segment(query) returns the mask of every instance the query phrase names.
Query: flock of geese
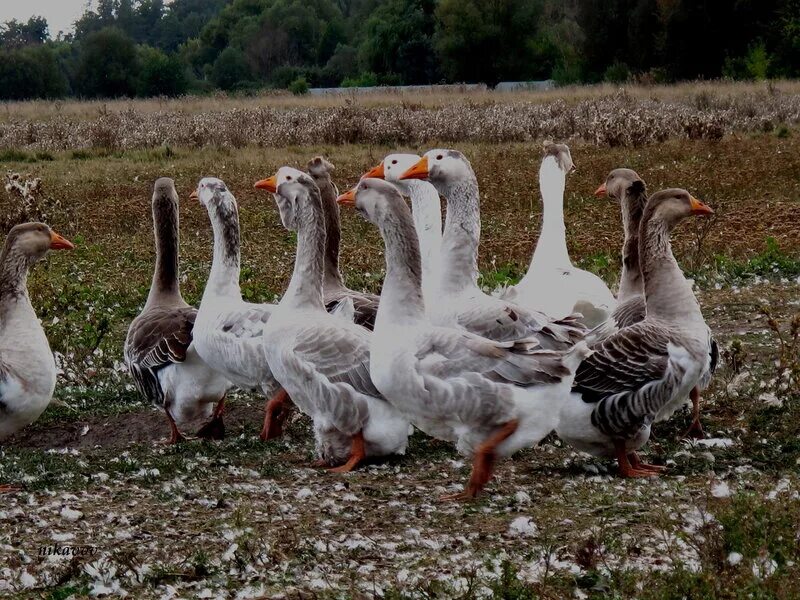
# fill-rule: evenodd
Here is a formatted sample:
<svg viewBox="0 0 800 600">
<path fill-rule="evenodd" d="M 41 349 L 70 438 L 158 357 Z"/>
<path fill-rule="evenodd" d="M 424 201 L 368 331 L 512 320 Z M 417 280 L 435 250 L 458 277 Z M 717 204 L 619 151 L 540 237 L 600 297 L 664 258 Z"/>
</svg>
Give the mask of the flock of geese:
<svg viewBox="0 0 800 600">
<path fill-rule="evenodd" d="M 236 198 L 221 179 L 203 178 L 190 196 L 206 207 L 214 235 L 213 265 L 198 309 L 186 304 L 180 293 L 178 196 L 171 178 L 156 180 L 152 201 L 157 257 L 151 288 L 143 310 L 130 325 L 124 349 L 125 360 L 139 393 L 164 410 L 174 443 L 183 440 L 182 425 L 203 421 L 198 437 L 223 438 L 225 397 L 231 386 L 261 392 L 267 400 L 261 439 L 277 438 L 293 405 L 312 419 L 318 466 L 345 473 L 370 458 L 404 453 L 413 426 L 434 438 L 451 442 L 474 462 L 464 491 L 445 498 L 474 498 L 490 480 L 496 459 L 537 444 L 552 431 L 577 450 L 617 459 L 622 477 L 656 477 L 665 467 L 644 463 L 636 452 L 648 441 L 652 423 L 665 420 L 691 399 L 694 417 L 690 435 L 700 436 L 699 393 L 710 383 L 718 352 L 698 303 L 671 250 L 670 232 L 683 218 L 714 212 L 684 189 L 666 189 L 648 196 L 644 181 L 631 169 L 614 169 L 595 193 L 619 202 L 625 235 L 621 279 L 616 298 L 598 276 L 573 266 L 566 247 L 563 205 L 566 176 L 574 167 L 568 146 L 546 142 L 539 175 L 544 210 L 542 228 L 527 275 L 516 285 L 489 295 L 479 287 L 477 261 L 481 222 L 478 181 L 467 158 L 457 150 L 435 149 L 422 155 L 392 154 L 364 175 L 355 187 L 340 196 L 331 176 L 333 166 L 320 156 L 310 161 L 307 172 L 286 166 L 254 186 L 273 195 L 284 227 L 297 233 L 297 251 L 291 282 L 278 304 L 256 304 L 243 301 L 240 288 L 240 230 Z M 0 271 L 0 441 L 37 419 L 52 398 L 56 376 L 53 356 L 25 289 L 28 269 L 50 249 L 70 249 L 73 245 L 42 223 L 14 226 L 4 242 Z M 339 269 L 339 206 L 351 207 L 378 228 L 385 244 L 386 275 L 380 297 L 347 288 Z M 440 197 L 447 203 L 443 228 Z"/>
</svg>

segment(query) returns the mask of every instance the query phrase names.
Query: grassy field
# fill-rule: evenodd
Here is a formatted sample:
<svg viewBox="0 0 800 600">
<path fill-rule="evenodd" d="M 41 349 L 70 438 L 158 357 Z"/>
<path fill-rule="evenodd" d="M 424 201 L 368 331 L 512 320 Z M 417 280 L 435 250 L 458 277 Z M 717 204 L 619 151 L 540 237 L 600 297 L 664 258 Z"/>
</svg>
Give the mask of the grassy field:
<svg viewBox="0 0 800 600">
<path fill-rule="evenodd" d="M 618 206 L 591 195 L 610 169 L 622 165 L 638 170 L 652 191 L 669 186 L 684 187 L 716 209 L 716 218 L 685 223 L 675 235 L 676 255 L 695 283 L 704 312 L 724 350 L 722 365 L 704 403 L 704 423 L 711 438 L 698 443 L 681 440 L 687 414 L 655 429 L 648 457 L 671 468 L 657 481 L 619 480 L 611 464 L 575 453 L 555 439 L 503 462 L 484 496 L 472 504 L 440 504 L 435 498 L 465 481 L 470 465 L 449 446 L 415 434 L 407 456 L 339 477 L 307 467 L 314 449 L 306 419 L 295 416 L 284 439 L 264 444 L 256 439 L 263 400 L 239 393 L 230 404 L 226 441 L 163 447 L 156 442 L 168 433 L 161 415 L 138 399 L 121 364 L 124 333 L 146 298 L 154 256 L 149 201 L 155 178 L 173 176 L 181 196 L 182 284 L 187 301 L 198 303 L 210 265 L 211 233 L 205 209 L 187 198 L 201 176 L 221 176 L 239 200 L 243 234 L 243 294 L 251 301 L 274 301 L 288 282 L 294 255 L 294 237 L 281 228 L 272 198 L 251 186 L 284 164 L 302 167 L 314 154 L 323 154 L 336 164 L 335 180 L 342 191 L 395 146 L 373 144 L 217 147 L 90 148 L 49 151 L 15 147 L 5 150 L 3 167 L 25 179 L 42 179 L 28 215 L 44 215 L 53 227 L 77 243 L 74 252 L 53 254 L 31 275 L 31 294 L 62 369 L 55 402 L 38 422 L 0 448 L 0 481 L 18 484 L 23 491 L 4 496 L 0 514 L 0 596 L 58 598 L 128 594 L 132 597 L 243 597 L 536 598 L 795 598 L 800 596 L 800 352 L 800 129 L 789 127 L 727 134 L 719 140 L 672 137 L 659 142 L 609 148 L 579 139 L 570 145 L 578 169 L 567 182 L 566 214 L 568 241 L 572 259 L 614 283 L 619 275 L 620 221 Z M 480 263 L 483 283 L 489 288 L 517 279 L 526 269 L 541 220 L 537 179 L 540 139 L 534 143 L 466 141 L 456 145 L 470 157 L 481 185 L 483 230 Z M 353 214 L 344 213 L 342 264 L 350 286 L 378 291 L 383 273 L 382 244 L 373 228 Z M 41 547 L 87 544 L 95 553 L 72 557 L 39 555 Z M 0 198 L 0 215 L 7 227 L 19 213 L 20 200 L 13 191 Z M 13 104 L 12 118 L 46 119 L 47 108 Z M 67 105 L 73 119 L 97 108 Z"/>
</svg>

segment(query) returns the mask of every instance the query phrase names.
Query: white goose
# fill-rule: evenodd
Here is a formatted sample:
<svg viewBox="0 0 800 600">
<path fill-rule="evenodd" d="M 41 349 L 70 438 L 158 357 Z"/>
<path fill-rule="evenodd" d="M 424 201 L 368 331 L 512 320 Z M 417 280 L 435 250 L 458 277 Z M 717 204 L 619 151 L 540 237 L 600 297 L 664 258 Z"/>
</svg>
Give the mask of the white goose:
<svg viewBox="0 0 800 600">
<path fill-rule="evenodd" d="M 326 242 L 324 260 L 323 289 L 323 300 L 329 312 L 344 310 L 343 304 L 352 305 L 353 319 L 357 324 L 362 325 L 372 330 L 380 296 L 355 291 L 345 286 L 339 267 L 339 249 L 341 236 L 339 208 L 336 202 L 338 191 L 331 178 L 331 173 L 334 169 L 333 165 L 322 157 L 314 157 L 308 164 L 308 171 L 320 191 L 325 216 L 326 234 Z"/>
<path fill-rule="evenodd" d="M 264 335 L 264 350 L 275 377 L 287 390 L 299 408 L 313 419 L 319 464 L 339 465 L 334 471 L 349 472 L 366 457 L 405 453 L 410 424 L 380 395 L 369 376 L 369 330 L 326 312 L 322 299 L 323 258 L 325 243 L 324 215 L 319 190 L 310 177 L 297 169 L 282 167 L 275 176 L 259 182 L 259 186 L 274 193 L 283 225 L 298 234 L 298 244 L 294 270 L 289 287 L 268 323 Z"/>
<path fill-rule="evenodd" d="M 179 227 L 178 196 L 171 178 L 160 178 L 155 182 L 152 204 L 156 250 L 156 264 L 151 287 L 144 309 L 132 322 L 127 333 L 124 350 L 125 362 L 139 392 L 148 400 L 164 410 L 170 426 L 171 436 L 168 442 L 176 443 L 184 439 L 178 427 L 211 416 L 211 420 L 199 430 L 198 436 L 208 438 L 220 438 L 224 436 L 222 416 L 224 401 L 230 382 L 203 361 L 193 344 L 193 330 L 197 311 L 182 299 L 178 278 L 179 268 Z"/>
<path fill-rule="evenodd" d="M 560 403 L 568 396 L 577 365 L 590 352 L 583 341 L 567 352 L 530 349 L 536 341 L 498 342 L 455 328 L 434 326 L 426 316 L 421 289 L 421 269 L 419 249 L 410 211 L 396 188 L 381 179 L 367 178 L 338 199 L 340 203 L 354 205 L 370 221 L 379 227 L 386 246 L 386 275 L 370 351 L 370 374 L 377 388 L 420 429 L 437 438 L 455 442 L 460 453 L 474 456 L 472 474 L 464 491 L 446 499 L 470 498 L 476 496 L 490 479 L 496 457 L 509 455 L 523 447 L 535 445 L 555 427 Z"/>
<path fill-rule="evenodd" d="M 422 270 L 422 293 L 427 307 L 434 305 L 441 276 L 442 217 L 439 193 L 428 181 L 416 179 L 401 180 L 401 176 L 421 159 L 420 155 L 395 153 L 386 156 L 382 162 L 361 177 L 384 179 L 394 184 L 402 194 L 410 198 L 415 228 L 419 242 Z"/>
<path fill-rule="evenodd" d="M 42 223 L 27 223 L 14 226 L 6 237 L 0 256 L 0 442 L 38 419 L 52 399 L 56 380 L 56 369 L 53 355 L 44 331 L 31 303 L 27 288 L 27 280 L 29 269 L 50 250 L 72 249 L 74 245 Z M 0 492 L 15 489 L 9 486 L 0 486 Z"/>
<path fill-rule="evenodd" d="M 648 201 L 641 221 L 640 254 L 647 311 L 643 320 L 619 330 L 591 348 L 595 352 L 581 364 L 575 378 L 574 392 L 562 407 L 557 432 L 560 437 L 578 449 L 597 455 L 616 457 L 623 477 L 653 476 L 664 468 L 642 464 L 635 452 L 649 440 L 651 422 L 669 416 L 683 403 L 691 390 L 701 382 L 710 365 L 711 338 L 691 286 L 684 277 L 672 253 L 669 236 L 673 228 L 687 216 L 709 214 L 713 211 L 684 190 L 670 189 L 655 193 Z"/>
<path fill-rule="evenodd" d="M 445 326 L 458 326 L 484 337 L 499 341 L 511 341 L 534 336 L 545 349 L 567 349 L 583 337 L 584 329 L 572 315 L 556 321 L 539 312 L 527 309 L 515 303 L 486 294 L 478 285 L 477 255 L 480 238 L 480 217 L 478 184 L 470 163 L 462 153 L 454 150 L 431 150 L 425 154 L 419 162 L 401 176 L 401 180 L 420 179 L 430 181 L 447 202 L 447 209 L 441 254 L 440 281 L 436 293 L 437 303 L 427 308 L 434 324 Z"/>
<path fill-rule="evenodd" d="M 622 253 L 623 261 L 618 296 L 618 303 L 611 316 L 587 335 L 594 343 L 601 341 L 621 328 L 630 326 L 644 319 L 646 314 L 645 296 L 640 262 L 639 237 L 640 222 L 647 200 L 646 185 L 639 175 L 631 169 L 619 168 L 611 171 L 605 182 L 596 189 L 595 195 L 599 197 L 608 196 L 620 203 L 624 232 L 624 239 Z M 705 436 L 700 419 L 700 392 L 707 387 L 716 368 L 718 360 L 718 345 L 712 337 L 710 362 L 708 371 L 704 373 L 700 383 L 690 393 L 693 417 L 691 425 L 685 435 L 689 437 L 701 438 Z M 672 415 L 670 411 L 656 415 L 656 423 Z"/>
<path fill-rule="evenodd" d="M 276 305 L 248 303 L 242 299 L 240 285 L 240 227 L 236 199 L 220 179 L 208 177 L 201 180 L 191 197 L 199 201 L 207 209 L 214 233 L 214 248 L 211 272 L 204 291 L 194 328 L 195 347 L 202 358 L 213 368 L 222 373 L 241 389 L 260 391 L 268 398 L 264 423 L 260 436 L 263 441 L 281 436 L 283 422 L 288 414 L 287 395 L 273 378 L 262 349 L 263 330 Z"/>
<path fill-rule="evenodd" d="M 574 267 L 568 253 L 565 234 L 563 206 L 566 174 L 575 168 L 567 145 L 545 142 L 544 150 L 545 154 L 539 170 L 539 181 L 543 204 L 543 214 L 542 227 L 528 271 L 519 283 L 507 289 L 502 296 L 532 310 L 538 310 L 554 318 L 560 318 L 576 312 L 584 316 L 581 321 L 589 327 L 593 327 L 605 320 L 616 306 L 616 300 L 606 284 L 596 274 Z"/>
</svg>

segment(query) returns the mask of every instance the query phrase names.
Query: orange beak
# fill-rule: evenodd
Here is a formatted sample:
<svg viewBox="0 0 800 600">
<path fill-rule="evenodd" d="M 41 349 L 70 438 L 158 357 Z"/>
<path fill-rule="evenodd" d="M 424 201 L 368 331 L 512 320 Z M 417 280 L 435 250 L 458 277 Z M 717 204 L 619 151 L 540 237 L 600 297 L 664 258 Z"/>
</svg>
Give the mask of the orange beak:
<svg viewBox="0 0 800 600">
<path fill-rule="evenodd" d="M 690 196 L 691 208 L 691 214 L 696 215 L 707 215 L 714 214 L 714 210 L 703 202 L 692 196 Z"/>
<path fill-rule="evenodd" d="M 54 250 L 69 250 L 74 248 L 74 244 L 54 231 L 51 230 L 51 241 L 50 248 Z"/>
<path fill-rule="evenodd" d="M 429 175 L 428 160 L 426 156 L 423 156 L 416 164 L 400 176 L 399 180 L 415 179 L 419 179 L 423 180 L 427 179 Z"/>
<path fill-rule="evenodd" d="M 351 188 L 351 189 L 337 197 L 337 203 L 344 206 L 355 206 L 355 192 L 356 188 Z"/>
<path fill-rule="evenodd" d="M 199 200 L 199 196 L 197 190 L 194 190 L 190 195 L 190 199 L 195 200 Z"/>
<path fill-rule="evenodd" d="M 384 164 L 382 160 L 380 163 L 362 176 L 362 179 L 367 178 L 374 178 L 385 179 Z"/>
<path fill-rule="evenodd" d="M 596 197 L 602 197 L 607 196 L 607 191 L 606 184 L 605 182 L 602 184 L 595 190 L 594 195 Z"/>
<path fill-rule="evenodd" d="M 254 187 L 259 189 L 263 189 L 269 192 L 273 193 L 277 192 L 277 176 L 272 176 L 266 179 L 263 179 L 255 183 Z"/>
</svg>

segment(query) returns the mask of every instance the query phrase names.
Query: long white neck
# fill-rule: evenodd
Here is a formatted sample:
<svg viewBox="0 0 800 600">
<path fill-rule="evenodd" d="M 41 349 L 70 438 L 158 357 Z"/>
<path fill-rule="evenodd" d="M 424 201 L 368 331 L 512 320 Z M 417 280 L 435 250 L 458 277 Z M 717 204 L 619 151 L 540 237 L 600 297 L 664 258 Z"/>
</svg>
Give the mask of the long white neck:
<svg viewBox="0 0 800 600">
<path fill-rule="evenodd" d="M 542 229 L 532 259 L 529 271 L 542 268 L 570 268 L 572 264 L 567 249 L 563 208 L 566 175 L 557 164 L 555 157 L 549 156 L 543 160 L 539 174 L 539 181 L 543 204 L 543 212 Z"/>
<path fill-rule="evenodd" d="M 447 209 L 441 249 L 441 266 L 440 291 L 448 293 L 457 292 L 470 287 L 477 288 L 478 267 L 477 260 L 481 226 L 480 221 L 479 192 L 476 178 L 472 175 L 464 180 L 442 186 L 439 190 L 447 203 Z"/>
<path fill-rule="evenodd" d="M 412 221 L 406 206 L 394 207 L 393 211 L 380 226 L 382 236 L 385 242 L 386 272 L 374 330 L 379 334 L 383 327 L 414 324 L 425 318 L 425 304 L 422 291 L 421 263 L 419 245 Z"/>
<path fill-rule="evenodd" d="M 405 188 L 411 201 L 413 220 L 418 240 L 422 272 L 422 286 L 423 296 L 429 304 L 433 298 L 439 285 L 441 269 L 442 225 L 442 220 L 440 198 L 436 188 L 426 181 L 416 180 L 409 180 L 405 182 Z"/>
<path fill-rule="evenodd" d="M 312 188 L 304 188 L 305 197 L 298 197 L 295 202 L 298 244 L 293 274 L 287 290 L 279 305 L 299 309 L 315 309 L 325 311 L 322 292 L 324 255 L 326 239 L 324 217 L 318 188 Z"/>
<path fill-rule="evenodd" d="M 239 283 L 240 275 L 240 233 L 237 207 L 235 203 L 227 202 L 219 202 L 209 206 L 208 210 L 214 234 L 214 248 L 211 272 L 203 296 L 234 297 L 241 300 L 241 292 Z"/>
</svg>

